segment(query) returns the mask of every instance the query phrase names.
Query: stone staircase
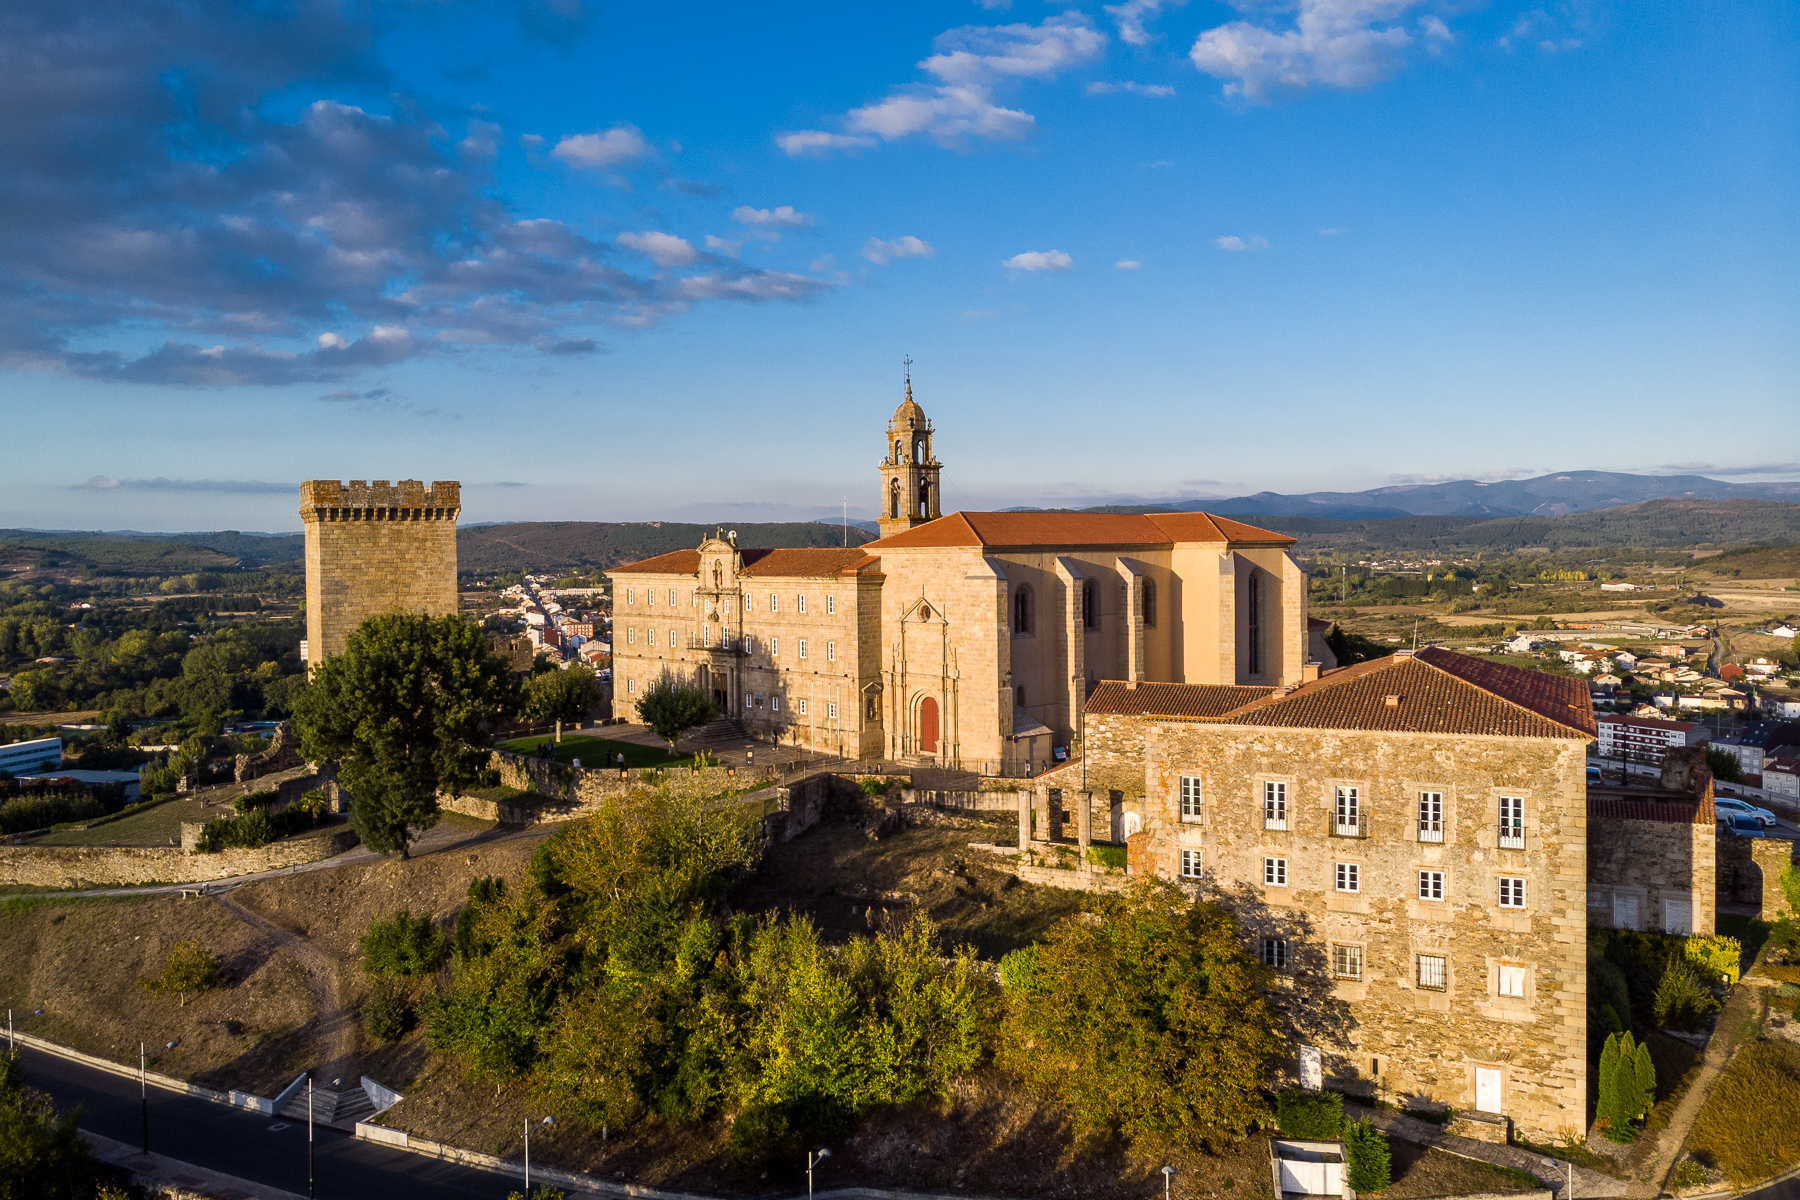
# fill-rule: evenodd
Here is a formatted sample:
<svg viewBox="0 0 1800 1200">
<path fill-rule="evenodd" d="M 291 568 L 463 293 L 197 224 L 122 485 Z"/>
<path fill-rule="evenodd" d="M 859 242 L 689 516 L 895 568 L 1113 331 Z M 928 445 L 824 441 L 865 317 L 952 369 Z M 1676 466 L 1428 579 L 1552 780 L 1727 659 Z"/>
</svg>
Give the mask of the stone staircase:
<svg viewBox="0 0 1800 1200">
<path fill-rule="evenodd" d="M 730 748 L 740 750 L 749 742 L 742 725 L 738 720 L 721 716 L 707 725 L 691 731 L 680 739 L 683 749 L 720 748 Z"/>
<path fill-rule="evenodd" d="M 312 1118 L 315 1124 L 342 1126 L 348 1128 L 374 1114 L 375 1108 L 365 1091 L 358 1085 L 339 1091 L 315 1085 L 312 1092 Z M 307 1093 L 303 1087 L 278 1115 L 291 1120 L 304 1122 L 307 1118 Z"/>
</svg>

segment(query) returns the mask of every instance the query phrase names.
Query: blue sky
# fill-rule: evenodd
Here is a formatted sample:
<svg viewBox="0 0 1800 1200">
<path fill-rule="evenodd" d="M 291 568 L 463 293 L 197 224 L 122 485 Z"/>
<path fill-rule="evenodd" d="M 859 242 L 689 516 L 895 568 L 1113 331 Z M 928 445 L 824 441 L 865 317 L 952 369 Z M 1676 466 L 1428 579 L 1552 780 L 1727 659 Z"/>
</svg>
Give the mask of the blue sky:
<svg viewBox="0 0 1800 1200">
<path fill-rule="evenodd" d="M 467 519 L 785 519 L 873 512 L 882 432 L 910 353 L 917 397 L 939 427 L 948 508 L 1215 496 L 1592 469 L 1799 479 L 1800 19 L 1791 5 L 1466 4 L 1405 0 L 848 5 L 362 4 L 97 1 L 79 6 L 8 3 L 0 52 L 0 388 L 7 431 L 0 524 L 42 527 L 290 529 L 300 478 L 460 478 Z"/>
</svg>

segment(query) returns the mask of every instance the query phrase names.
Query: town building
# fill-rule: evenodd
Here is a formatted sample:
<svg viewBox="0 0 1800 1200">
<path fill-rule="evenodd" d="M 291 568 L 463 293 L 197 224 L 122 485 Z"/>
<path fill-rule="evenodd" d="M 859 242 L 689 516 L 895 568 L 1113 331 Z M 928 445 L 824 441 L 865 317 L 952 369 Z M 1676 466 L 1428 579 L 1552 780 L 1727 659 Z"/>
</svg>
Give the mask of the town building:
<svg viewBox="0 0 1800 1200">
<path fill-rule="evenodd" d="M 15 776 L 60 768 L 62 764 L 62 741 L 58 736 L 0 745 L 0 772 Z"/>
<path fill-rule="evenodd" d="M 1672 721 L 1620 715 L 1609 715 L 1598 719 L 1599 757 L 1653 764 L 1659 764 L 1669 749 L 1696 745 L 1710 739 L 1710 732 L 1698 722 Z M 1657 701 L 1660 706 L 1663 698 L 1659 695 Z"/>
</svg>

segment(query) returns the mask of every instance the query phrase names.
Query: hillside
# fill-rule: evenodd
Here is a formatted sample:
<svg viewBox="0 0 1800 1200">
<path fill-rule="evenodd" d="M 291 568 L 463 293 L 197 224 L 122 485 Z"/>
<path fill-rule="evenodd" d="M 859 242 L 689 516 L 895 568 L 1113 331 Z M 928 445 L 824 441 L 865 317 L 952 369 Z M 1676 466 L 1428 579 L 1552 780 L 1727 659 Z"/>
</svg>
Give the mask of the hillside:
<svg viewBox="0 0 1800 1200">
<path fill-rule="evenodd" d="M 669 522 L 627 523 L 589 522 L 523 522 L 503 525 L 468 527 L 458 531 L 458 565 L 461 572 L 497 572 L 514 570 L 545 573 L 573 568 L 604 569 L 675 550 L 693 548 L 720 526 Z M 844 526 L 807 522 L 784 523 L 742 523 L 726 527 L 737 531 L 739 544 L 746 547 L 801 547 L 842 545 L 845 538 Z M 852 525 L 848 533 L 849 545 L 860 545 L 872 539 L 872 535 Z"/>
<path fill-rule="evenodd" d="M 1628 506 L 1661 499 L 1704 500 L 1763 500 L 1800 499 L 1800 483 L 1731 484 L 1699 475 L 1652 476 L 1600 471 L 1569 471 L 1526 479 L 1491 482 L 1465 480 L 1440 483 L 1399 485 L 1356 492 L 1320 492 L 1290 495 L 1267 492 L 1204 502 L 1205 511 L 1237 516 L 1304 515 L 1354 520 L 1407 514 L 1433 516 L 1556 516 Z"/>
<path fill-rule="evenodd" d="M 54 571 L 80 568 L 148 574 L 176 574 L 239 567 L 239 557 L 185 541 L 86 539 L 58 537 L 23 536 L 0 539 L 0 569 L 19 571 Z"/>
</svg>

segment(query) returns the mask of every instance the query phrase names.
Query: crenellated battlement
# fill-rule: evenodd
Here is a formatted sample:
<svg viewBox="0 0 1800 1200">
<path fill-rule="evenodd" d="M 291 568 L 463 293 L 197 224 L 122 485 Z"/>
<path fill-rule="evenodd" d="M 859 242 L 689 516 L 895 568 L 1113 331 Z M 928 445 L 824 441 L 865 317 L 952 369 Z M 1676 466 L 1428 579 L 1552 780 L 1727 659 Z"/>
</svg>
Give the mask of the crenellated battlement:
<svg viewBox="0 0 1800 1200">
<path fill-rule="evenodd" d="M 303 521 L 454 521 L 460 510 L 460 483 L 456 481 L 437 481 L 428 485 L 418 480 L 403 480 L 393 484 L 386 480 L 364 481 L 309 480 L 301 484 L 300 510 Z"/>
</svg>

